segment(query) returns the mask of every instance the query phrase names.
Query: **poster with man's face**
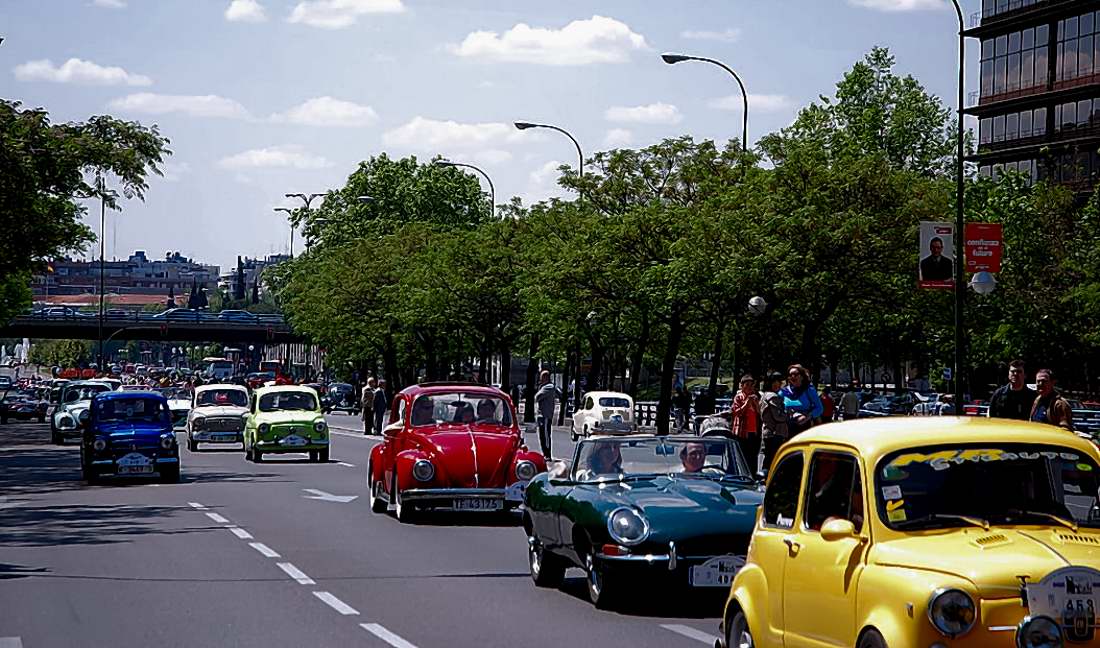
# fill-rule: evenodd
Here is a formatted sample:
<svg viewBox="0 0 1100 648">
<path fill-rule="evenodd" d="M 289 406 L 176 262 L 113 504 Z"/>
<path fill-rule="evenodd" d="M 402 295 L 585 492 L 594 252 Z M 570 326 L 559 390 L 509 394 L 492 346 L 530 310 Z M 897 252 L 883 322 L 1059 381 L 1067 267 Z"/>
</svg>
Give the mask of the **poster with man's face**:
<svg viewBox="0 0 1100 648">
<path fill-rule="evenodd" d="M 918 285 L 922 288 L 954 288 L 954 224 L 946 222 L 922 221 L 920 225 L 920 244 L 918 276 Z"/>
</svg>

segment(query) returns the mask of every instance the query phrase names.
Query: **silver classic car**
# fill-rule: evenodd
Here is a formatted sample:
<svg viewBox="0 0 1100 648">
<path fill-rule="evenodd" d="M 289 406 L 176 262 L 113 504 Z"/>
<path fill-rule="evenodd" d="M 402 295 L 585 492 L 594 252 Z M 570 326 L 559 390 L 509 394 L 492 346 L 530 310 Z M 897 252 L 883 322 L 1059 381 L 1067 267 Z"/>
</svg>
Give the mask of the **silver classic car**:
<svg viewBox="0 0 1100 648">
<path fill-rule="evenodd" d="M 91 401 L 97 393 L 112 391 L 112 386 L 104 382 L 90 380 L 69 382 L 62 388 L 57 405 L 51 418 L 51 441 L 55 444 L 61 444 L 67 439 L 80 439 L 82 435 L 82 422 L 87 419 Z"/>
<path fill-rule="evenodd" d="M 195 389 L 192 407 L 187 419 L 187 445 L 189 450 L 195 451 L 200 443 L 241 443 L 243 439 L 243 432 L 248 411 L 249 395 L 246 387 L 227 384 L 213 384 L 199 387 Z"/>
</svg>

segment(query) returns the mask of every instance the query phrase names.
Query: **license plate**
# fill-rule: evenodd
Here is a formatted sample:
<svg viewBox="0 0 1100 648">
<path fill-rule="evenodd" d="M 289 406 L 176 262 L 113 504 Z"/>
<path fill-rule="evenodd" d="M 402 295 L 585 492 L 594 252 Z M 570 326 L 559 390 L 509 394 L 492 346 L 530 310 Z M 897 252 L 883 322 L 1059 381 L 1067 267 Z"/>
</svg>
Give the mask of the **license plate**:
<svg viewBox="0 0 1100 648">
<path fill-rule="evenodd" d="M 1096 609 L 1092 598 L 1068 597 L 1065 606 L 1062 617 L 1062 626 L 1064 635 L 1068 638 L 1075 641 L 1086 641 L 1092 638 L 1096 627 Z"/>
<path fill-rule="evenodd" d="M 233 442 L 237 440 L 236 435 L 234 434 L 215 434 L 211 436 L 211 442 Z"/>
<path fill-rule="evenodd" d="M 729 587 L 735 575 L 745 563 L 745 558 L 731 555 L 712 558 L 700 565 L 692 567 L 689 572 L 689 584 L 695 587 Z"/>
<path fill-rule="evenodd" d="M 147 457 L 140 453 L 129 453 L 118 460 L 118 465 L 120 468 L 125 467 L 138 467 L 149 466 L 151 469 L 152 461 Z"/>
<path fill-rule="evenodd" d="M 294 447 L 303 446 L 307 444 L 307 440 L 304 438 L 296 435 L 292 435 L 284 438 L 280 441 L 280 444 L 285 446 Z"/>
<path fill-rule="evenodd" d="M 137 465 L 131 466 L 119 465 L 117 469 L 117 474 L 143 474 L 152 473 L 154 470 L 152 465 Z"/>
<path fill-rule="evenodd" d="M 503 506 L 503 501 L 498 499 L 481 499 L 472 498 L 468 499 L 458 499 L 454 501 L 454 510 L 483 511 L 493 511 L 502 510 Z"/>
</svg>

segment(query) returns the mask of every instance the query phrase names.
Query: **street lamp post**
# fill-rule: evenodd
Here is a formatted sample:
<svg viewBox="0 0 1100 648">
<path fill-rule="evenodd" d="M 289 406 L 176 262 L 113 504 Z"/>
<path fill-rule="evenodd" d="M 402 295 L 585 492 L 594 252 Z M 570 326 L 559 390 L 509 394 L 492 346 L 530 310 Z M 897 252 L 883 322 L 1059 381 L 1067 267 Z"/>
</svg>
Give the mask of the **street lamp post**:
<svg viewBox="0 0 1100 648">
<path fill-rule="evenodd" d="M 284 197 L 291 198 L 297 198 L 303 201 L 305 209 L 307 213 L 310 211 L 312 202 L 317 198 L 324 196 L 326 194 L 320 193 L 313 193 L 309 194 L 299 193 L 287 193 Z M 290 257 L 293 257 L 293 225 L 292 223 L 291 230 Z M 285 208 L 277 208 L 281 210 Z"/>
<path fill-rule="evenodd" d="M 491 179 L 485 171 L 478 167 L 471 164 L 455 162 L 444 159 L 441 159 L 434 162 L 437 165 L 442 166 L 468 168 L 480 173 L 487 181 L 490 191 L 490 195 L 491 219 L 495 219 L 495 188 Z"/>
<path fill-rule="evenodd" d="M 293 224 L 289 222 L 293 213 L 293 209 L 282 207 L 278 207 L 273 209 L 274 212 L 282 212 L 287 214 L 288 219 L 288 223 L 290 223 L 290 256 L 293 257 L 294 228 Z"/>
<path fill-rule="evenodd" d="M 957 16 L 959 28 L 957 131 L 956 205 L 955 246 L 955 281 L 954 290 L 955 312 L 955 325 L 954 390 L 956 414 L 962 414 L 963 401 L 962 372 L 965 362 L 964 333 L 965 278 L 964 247 L 963 241 L 965 225 L 964 202 L 964 129 L 963 119 L 965 82 L 965 34 L 964 13 L 958 0 L 952 0 Z"/>
<path fill-rule="evenodd" d="M 667 64 L 671 65 L 685 61 L 697 61 L 709 63 L 718 66 L 725 70 L 734 77 L 741 91 L 743 99 L 743 124 L 742 147 L 743 152 L 747 152 L 749 99 L 744 83 L 738 74 L 731 68 L 725 64 L 717 60 L 705 57 L 669 53 L 661 54 L 662 60 Z"/>
<path fill-rule="evenodd" d="M 579 163 L 578 170 L 578 179 L 583 179 L 584 159 L 583 152 L 579 143 L 576 138 L 567 131 L 557 126 L 546 124 L 527 122 L 514 122 L 514 126 L 520 130 L 525 130 L 533 128 L 544 128 L 554 130 L 564 135 L 570 139 L 575 146 L 578 154 Z M 579 197 L 583 202 L 583 188 L 579 192 Z"/>
</svg>

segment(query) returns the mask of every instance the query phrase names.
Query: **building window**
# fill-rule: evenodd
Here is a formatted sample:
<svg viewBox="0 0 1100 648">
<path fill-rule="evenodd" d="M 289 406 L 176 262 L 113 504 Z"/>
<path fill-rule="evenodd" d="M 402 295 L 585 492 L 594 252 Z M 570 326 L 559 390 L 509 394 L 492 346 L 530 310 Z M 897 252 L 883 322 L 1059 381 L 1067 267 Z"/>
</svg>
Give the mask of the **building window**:
<svg viewBox="0 0 1100 648">
<path fill-rule="evenodd" d="M 1031 110 L 1027 110 L 981 119 L 979 123 L 979 145 L 989 144 L 1041 136 L 1046 135 L 1046 124 L 1047 108 L 1038 108 Z"/>
<path fill-rule="evenodd" d="M 1045 86 L 1048 78 L 1047 67 L 1047 56 L 1049 41 L 1049 28 L 1045 25 L 1039 26 L 984 40 L 981 49 L 981 97 L 998 95 L 1038 86 Z"/>
<path fill-rule="evenodd" d="M 1055 131 L 1069 131 L 1094 126 L 1100 122 L 1100 98 L 1096 98 L 1065 103 L 1055 106 Z"/>
<path fill-rule="evenodd" d="M 1093 75 L 1096 71 L 1096 62 L 1100 54 L 1100 38 L 1096 38 L 1097 12 L 1089 12 L 1082 15 L 1060 20 L 1057 27 L 1058 32 L 1056 81 L 1066 81 Z"/>
<path fill-rule="evenodd" d="M 1035 5 L 1045 1 L 1046 0 L 983 0 L 982 5 L 982 18 L 989 18 L 999 14 Z"/>
<path fill-rule="evenodd" d="M 990 178 L 994 180 L 998 180 L 1005 176 L 1007 172 L 1022 174 L 1030 186 L 1040 180 L 1040 166 L 1036 160 L 1029 159 L 1027 160 L 1022 160 L 983 165 L 979 167 L 979 176 Z"/>
</svg>

